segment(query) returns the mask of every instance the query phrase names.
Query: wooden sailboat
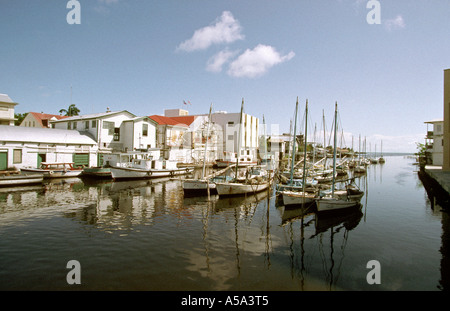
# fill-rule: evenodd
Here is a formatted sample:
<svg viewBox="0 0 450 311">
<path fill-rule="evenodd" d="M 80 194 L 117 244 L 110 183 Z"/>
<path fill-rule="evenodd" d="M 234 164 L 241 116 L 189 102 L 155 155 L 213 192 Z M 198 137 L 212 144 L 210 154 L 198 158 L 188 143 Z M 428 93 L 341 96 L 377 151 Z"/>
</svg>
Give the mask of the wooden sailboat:
<svg viewBox="0 0 450 311">
<path fill-rule="evenodd" d="M 208 141 L 210 125 L 211 121 L 212 105 L 211 103 L 210 107 L 208 119 L 206 139 L 204 150 L 204 157 L 203 161 L 202 174 L 200 179 L 185 179 L 183 183 L 183 189 L 185 197 L 186 196 L 205 195 L 212 194 L 217 194 L 215 183 L 210 178 L 210 176 L 206 177 L 206 168 Z"/>
<path fill-rule="evenodd" d="M 294 205 L 300 205 L 314 202 L 316 195 L 313 193 L 309 193 L 305 191 L 307 174 L 306 174 L 307 144 L 307 126 L 308 106 L 308 102 L 306 102 L 305 115 L 306 115 L 305 128 L 305 136 L 303 168 L 302 181 L 302 191 L 286 190 L 280 191 L 283 199 L 283 203 L 285 206 Z M 298 97 L 297 99 L 295 115 L 294 138 L 296 134 L 297 111 L 298 109 Z M 291 177 L 290 182 L 292 185 L 293 179 L 293 173 L 294 165 L 293 167 L 294 159 L 291 164 Z M 293 160 L 295 153 L 295 144 L 293 150 Z"/>
<path fill-rule="evenodd" d="M 250 167 L 251 171 L 247 171 L 246 178 L 242 180 L 238 179 L 239 167 L 239 156 L 236 161 L 235 172 L 235 177 L 233 181 L 229 182 L 216 182 L 216 189 L 219 196 L 223 196 L 242 195 L 250 193 L 255 193 L 260 192 L 269 188 L 271 176 L 262 168 L 254 169 L 254 167 Z M 244 100 L 242 100 L 241 109 L 239 129 L 238 142 L 238 154 L 240 153 L 241 143 L 241 131 L 243 114 Z"/>
<path fill-rule="evenodd" d="M 331 193 L 322 197 L 316 200 L 317 210 L 319 212 L 325 212 L 338 211 L 359 206 L 359 201 L 364 193 L 358 189 L 351 189 L 354 191 L 360 196 L 358 201 L 358 196 L 351 199 L 348 195 L 348 191 L 346 194 L 335 191 L 335 178 L 333 177 Z M 337 122 L 335 121 L 334 133 L 334 141 L 333 164 L 333 176 L 335 172 L 336 168 L 336 162 L 337 130 Z M 337 101 L 335 107 L 335 120 L 337 120 Z"/>
</svg>

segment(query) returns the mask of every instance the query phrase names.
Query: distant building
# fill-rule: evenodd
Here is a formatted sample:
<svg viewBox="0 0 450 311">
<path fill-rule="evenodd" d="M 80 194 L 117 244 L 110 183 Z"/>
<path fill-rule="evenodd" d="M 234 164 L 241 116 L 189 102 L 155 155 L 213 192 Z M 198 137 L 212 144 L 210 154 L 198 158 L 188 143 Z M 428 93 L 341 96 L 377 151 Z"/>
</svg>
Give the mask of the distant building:
<svg viewBox="0 0 450 311">
<path fill-rule="evenodd" d="M 427 150 L 426 152 L 427 160 L 427 164 L 430 164 L 438 166 L 443 166 L 443 146 L 444 122 L 441 118 L 437 120 L 433 120 L 425 122 L 427 125 L 426 145 Z M 431 130 L 428 129 L 428 125 L 432 126 Z"/>
<path fill-rule="evenodd" d="M 31 167 L 35 168 L 40 166 L 41 162 L 72 162 L 77 166 L 91 166 L 96 165 L 97 143 L 89 136 L 84 133 L 72 130 L 67 130 L 43 128 L 29 128 L 25 127 L 0 125 L 0 170 L 13 169 L 11 168 L 19 169 L 25 167 Z"/>
<path fill-rule="evenodd" d="M 62 119 L 67 118 L 67 116 L 58 115 L 42 113 L 33 112 L 29 112 L 22 121 L 20 125 L 20 126 L 25 127 L 33 127 L 46 128 L 50 128 L 51 126 L 50 122 L 53 121 L 61 120 Z"/>
<path fill-rule="evenodd" d="M 14 126 L 14 121 L 16 120 L 14 116 L 14 110 L 17 103 L 13 102 L 11 98 L 6 94 L 0 94 L 0 125 L 5 125 Z"/>
</svg>

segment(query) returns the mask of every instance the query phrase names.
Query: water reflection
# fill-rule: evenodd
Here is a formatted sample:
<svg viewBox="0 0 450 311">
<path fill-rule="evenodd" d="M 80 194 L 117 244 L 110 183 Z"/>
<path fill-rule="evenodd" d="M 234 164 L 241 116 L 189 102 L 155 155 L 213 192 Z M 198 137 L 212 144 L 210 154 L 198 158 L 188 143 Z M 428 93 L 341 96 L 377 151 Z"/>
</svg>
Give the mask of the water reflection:
<svg viewBox="0 0 450 311">
<path fill-rule="evenodd" d="M 390 157 L 385 165 L 371 166 L 366 175 L 359 176 L 354 180 L 358 187 L 365 191 L 361 209 L 341 216 L 325 217 L 300 208 L 286 208 L 276 200 L 273 192 L 262 192 L 255 195 L 221 198 L 217 196 L 189 198 L 183 196 L 181 180 L 168 178 L 157 180 L 112 182 L 75 179 L 54 181 L 41 186 L 7 189 L 0 189 L 0 233 L 3 238 L 0 242 L 0 265 L 7 268 L 0 271 L 1 289 L 22 289 L 25 283 L 29 288 L 48 289 L 68 289 L 64 275 L 54 273 L 55 268 L 74 258 L 81 260 L 84 268 L 83 281 L 86 289 L 145 290 L 306 290 L 375 289 L 367 285 L 365 265 L 369 259 L 378 259 L 382 262 L 385 279 L 379 289 L 392 289 L 389 277 L 405 280 L 423 276 L 428 283 L 407 282 L 398 288 L 433 289 L 448 289 L 448 214 L 433 212 L 431 217 L 423 198 L 425 191 L 418 194 L 416 174 L 405 174 L 408 168 L 403 159 L 396 159 L 398 168 Z M 431 258 L 440 264 L 439 278 L 433 275 L 439 268 L 432 262 L 425 268 L 423 263 Z M 404 268 L 404 259 L 408 255 L 417 265 Z M 413 245 L 421 251 L 420 255 L 404 245 Z M 437 219 L 442 236 L 433 227 Z M 30 254 L 39 259 L 29 263 Z M 43 268 L 35 265 L 43 262 L 47 265 Z M 418 231 L 422 238 L 420 243 L 416 235 Z"/>
</svg>

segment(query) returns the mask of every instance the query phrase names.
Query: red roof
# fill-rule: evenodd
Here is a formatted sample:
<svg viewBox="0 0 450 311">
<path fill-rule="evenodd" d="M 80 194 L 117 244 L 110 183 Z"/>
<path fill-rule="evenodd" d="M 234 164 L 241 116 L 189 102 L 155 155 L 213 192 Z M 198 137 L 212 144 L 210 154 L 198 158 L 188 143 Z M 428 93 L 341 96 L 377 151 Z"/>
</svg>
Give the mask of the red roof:
<svg viewBox="0 0 450 311">
<path fill-rule="evenodd" d="M 33 112 L 28 112 L 33 115 L 35 119 L 39 122 L 41 126 L 45 126 L 42 124 L 42 120 L 49 120 L 54 117 L 55 118 L 58 120 L 63 119 L 68 117 L 66 116 L 58 115 L 41 113 Z"/>
<path fill-rule="evenodd" d="M 195 118 L 193 116 L 185 117 L 168 117 L 157 115 L 152 115 L 148 117 L 153 120 L 159 124 L 160 125 L 167 125 L 178 126 L 187 127 L 189 126 L 185 123 L 191 124 L 193 121 L 193 119 L 189 122 L 190 118 Z"/>
</svg>

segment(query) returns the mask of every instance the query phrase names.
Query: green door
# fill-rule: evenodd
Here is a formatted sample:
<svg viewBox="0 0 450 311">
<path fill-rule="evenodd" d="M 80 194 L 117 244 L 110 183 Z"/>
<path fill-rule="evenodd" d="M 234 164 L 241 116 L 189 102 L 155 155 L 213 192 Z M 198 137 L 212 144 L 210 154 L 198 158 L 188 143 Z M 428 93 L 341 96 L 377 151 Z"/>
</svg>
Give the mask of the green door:
<svg viewBox="0 0 450 311">
<path fill-rule="evenodd" d="M 81 154 L 74 154 L 73 157 L 74 167 L 80 167 L 82 166 L 89 167 L 89 154 L 83 154 L 79 153 Z"/>
<path fill-rule="evenodd" d="M 46 162 L 46 154 L 38 153 L 37 158 L 37 168 L 40 168 L 41 167 L 41 163 L 44 162 Z"/>
<path fill-rule="evenodd" d="M 8 167 L 8 156 L 7 152 L 0 152 L 0 170 L 6 170 Z"/>
</svg>

